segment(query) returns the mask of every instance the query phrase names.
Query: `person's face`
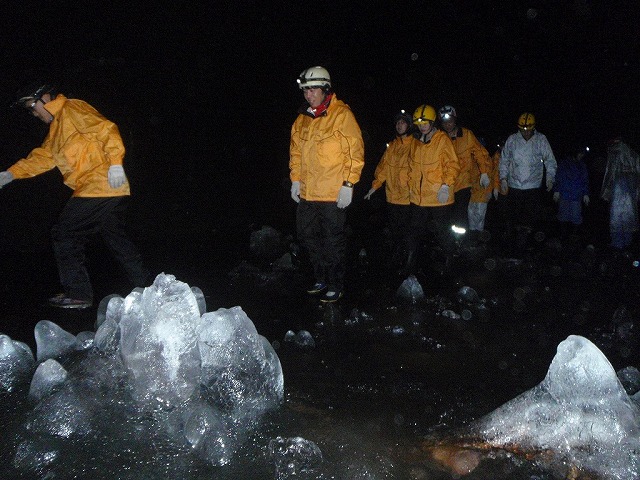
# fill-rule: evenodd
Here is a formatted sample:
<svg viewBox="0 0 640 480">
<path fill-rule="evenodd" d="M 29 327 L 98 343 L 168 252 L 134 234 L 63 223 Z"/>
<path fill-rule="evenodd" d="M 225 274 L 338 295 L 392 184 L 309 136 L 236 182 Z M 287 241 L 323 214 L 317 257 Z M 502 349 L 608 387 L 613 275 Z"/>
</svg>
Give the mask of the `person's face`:
<svg viewBox="0 0 640 480">
<path fill-rule="evenodd" d="M 450 135 L 455 131 L 456 127 L 456 121 L 455 117 L 450 117 L 446 120 L 442 120 L 441 123 L 443 130 Z"/>
<path fill-rule="evenodd" d="M 534 132 L 534 129 L 529 129 L 527 130 L 520 128 L 519 131 L 523 138 L 528 141 L 532 136 Z"/>
<path fill-rule="evenodd" d="M 433 129 L 433 122 L 429 122 L 425 123 L 418 124 L 418 128 L 421 133 L 422 134 L 426 134 L 430 133 Z"/>
<path fill-rule="evenodd" d="M 395 128 L 398 135 L 402 135 L 406 134 L 409 128 L 409 124 L 403 119 L 399 119 L 396 121 Z"/>
<path fill-rule="evenodd" d="M 29 100 L 24 103 L 25 108 L 27 108 L 31 114 L 45 123 L 48 124 L 52 122 L 54 117 L 51 113 L 44 108 L 44 105 L 51 100 L 50 94 L 44 94 L 41 99 L 35 100 Z"/>
<path fill-rule="evenodd" d="M 325 98 L 325 94 L 322 88 L 303 88 L 303 94 L 305 99 L 309 104 L 312 108 L 316 108 L 323 102 Z"/>
</svg>

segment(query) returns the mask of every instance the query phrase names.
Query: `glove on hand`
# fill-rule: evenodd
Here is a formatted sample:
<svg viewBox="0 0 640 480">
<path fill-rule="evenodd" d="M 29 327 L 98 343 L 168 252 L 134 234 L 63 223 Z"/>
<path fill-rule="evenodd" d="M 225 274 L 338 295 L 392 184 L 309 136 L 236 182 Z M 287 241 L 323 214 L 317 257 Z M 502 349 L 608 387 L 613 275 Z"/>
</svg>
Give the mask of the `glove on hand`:
<svg viewBox="0 0 640 480">
<path fill-rule="evenodd" d="M 370 200 L 370 199 L 372 195 L 376 190 L 377 189 L 371 188 L 368 192 L 364 197 L 365 200 Z"/>
<path fill-rule="evenodd" d="M 14 180 L 14 175 L 7 171 L 2 171 L 4 172 L 0 172 L 0 189 Z"/>
<path fill-rule="evenodd" d="M 554 202 L 558 202 L 560 198 L 560 192 L 554 192 L 553 197 Z"/>
<path fill-rule="evenodd" d="M 501 182 L 501 192 L 499 192 L 503 195 L 507 195 L 509 188 L 507 179 L 502 179 Z"/>
<path fill-rule="evenodd" d="M 546 181 L 546 185 L 547 191 L 551 191 L 551 190 L 553 187 L 554 183 L 554 179 L 547 177 Z"/>
<path fill-rule="evenodd" d="M 493 196 L 495 200 L 498 200 L 499 190 L 498 188 L 494 188 L 493 191 Z"/>
<path fill-rule="evenodd" d="M 124 170 L 122 165 L 113 165 L 109 167 L 108 174 L 108 182 L 111 188 L 118 188 L 122 186 L 125 182 L 126 178 Z"/>
<path fill-rule="evenodd" d="M 338 196 L 337 203 L 338 208 L 344 209 L 349 206 L 352 200 L 353 192 L 353 188 L 351 187 L 341 186 Z"/>
<path fill-rule="evenodd" d="M 437 194 L 437 199 L 439 203 L 443 204 L 447 202 L 449 198 L 449 186 L 447 185 L 442 185 L 439 190 Z"/>
<path fill-rule="evenodd" d="M 590 202 L 590 198 L 589 195 L 584 195 L 583 198 L 583 203 L 587 206 L 588 206 Z"/>
<path fill-rule="evenodd" d="M 291 187 L 291 196 L 293 200 L 297 203 L 301 202 L 300 201 L 300 182 L 298 181 L 293 181 Z"/>
<path fill-rule="evenodd" d="M 490 182 L 490 180 L 488 174 L 484 173 L 482 173 L 480 177 L 480 185 L 482 188 L 486 188 L 489 186 Z"/>
</svg>

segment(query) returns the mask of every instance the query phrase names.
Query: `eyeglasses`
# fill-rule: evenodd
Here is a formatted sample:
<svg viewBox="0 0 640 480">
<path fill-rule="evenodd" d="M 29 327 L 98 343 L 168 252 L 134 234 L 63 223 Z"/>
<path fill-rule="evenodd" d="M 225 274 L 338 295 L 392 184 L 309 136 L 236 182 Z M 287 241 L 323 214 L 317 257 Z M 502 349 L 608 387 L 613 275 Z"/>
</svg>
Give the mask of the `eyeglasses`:
<svg viewBox="0 0 640 480">
<path fill-rule="evenodd" d="M 42 100 L 40 98 L 36 98 L 30 103 L 25 102 L 24 105 L 24 106 L 33 116 L 37 115 L 37 113 L 35 110 L 35 108 L 38 102 Z"/>
</svg>

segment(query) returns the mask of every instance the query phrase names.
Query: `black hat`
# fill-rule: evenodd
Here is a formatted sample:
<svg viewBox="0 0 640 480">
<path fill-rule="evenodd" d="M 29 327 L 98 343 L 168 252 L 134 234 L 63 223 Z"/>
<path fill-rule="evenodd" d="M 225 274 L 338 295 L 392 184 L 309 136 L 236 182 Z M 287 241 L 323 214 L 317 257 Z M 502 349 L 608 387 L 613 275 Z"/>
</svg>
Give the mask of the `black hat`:
<svg viewBox="0 0 640 480">
<path fill-rule="evenodd" d="M 16 99 L 11 106 L 13 107 L 20 106 L 24 106 L 24 103 L 29 100 L 38 100 L 42 98 L 45 94 L 54 92 L 54 88 L 51 84 L 44 82 L 39 81 L 33 83 L 26 87 L 20 90 L 16 94 Z"/>
</svg>

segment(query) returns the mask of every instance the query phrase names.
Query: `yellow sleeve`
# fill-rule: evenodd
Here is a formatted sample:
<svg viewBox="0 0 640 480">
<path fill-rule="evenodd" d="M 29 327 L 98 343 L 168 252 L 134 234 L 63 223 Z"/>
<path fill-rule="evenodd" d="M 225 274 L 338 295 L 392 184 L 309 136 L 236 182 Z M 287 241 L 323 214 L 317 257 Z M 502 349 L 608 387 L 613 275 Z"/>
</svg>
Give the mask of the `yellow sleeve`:
<svg viewBox="0 0 640 480">
<path fill-rule="evenodd" d="M 390 147 L 388 147 L 382 157 L 374 172 L 374 179 L 372 183 L 372 188 L 378 189 L 385 183 L 386 179 L 386 165 Z"/>
<path fill-rule="evenodd" d="M 460 164 L 452 142 L 446 134 L 441 137 L 439 157 L 442 165 L 442 171 L 443 183 L 453 187 L 460 171 Z"/>
<path fill-rule="evenodd" d="M 481 174 L 484 173 L 490 174 L 492 167 L 492 163 L 489 156 L 488 152 L 484 146 L 478 141 L 476 136 L 471 132 L 472 138 L 472 156 L 477 165 L 479 170 Z"/>
<path fill-rule="evenodd" d="M 90 105 L 84 102 L 74 102 L 69 109 L 69 117 L 80 134 L 87 137 L 93 137 L 100 143 L 103 151 L 110 165 L 122 165 L 125 153 L 125 148 L 117 125 L 104 117 Z"/>
<path fill-rule="evenodd" d="M 354 184 L 358 182 L 364 165 L 364 145 L 360 129 L 350 109 L 347 109 L 344 114 L 344 119 L 340 131 L 343 138 L 346 142 L 346 153 L 344 157 L 343 180 L 348 181 Z"/>
<path fill-rule="evenodd" d="M 290 177 L 291 181 L 300 181 L 301 152 L 299 141 L 299 136 L 298 132 L 299 128 L 299 117 L 294 123 L 291 130 L 290 145 L 290 161 L 289 159 Z"/>
<path fill-rule="evenodd" d="M 42 146 L 32 150 L 26 158 L 20 160 L 7 169 L 16 179 L 20 179 L 33 177 L 50 170 L 56 167 L 51 151 L 48 146 L 48 141 L 45 141 Z"/>
</svg>

